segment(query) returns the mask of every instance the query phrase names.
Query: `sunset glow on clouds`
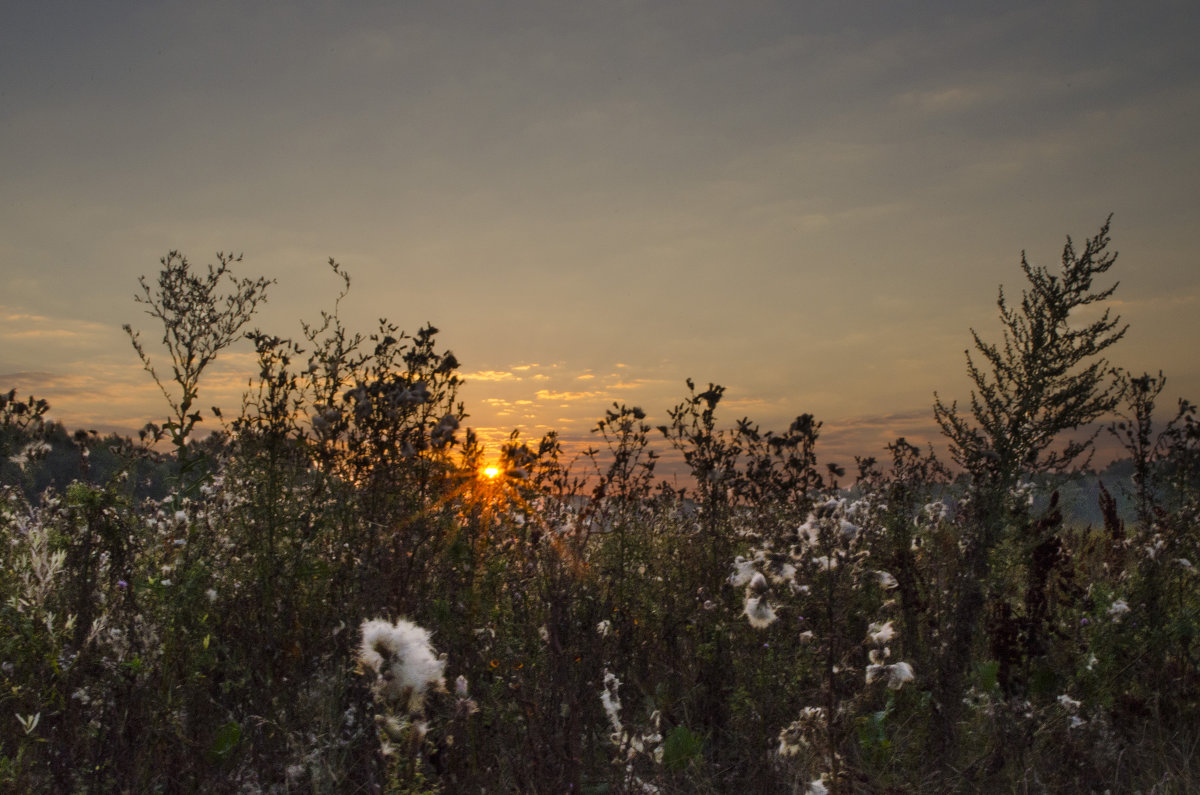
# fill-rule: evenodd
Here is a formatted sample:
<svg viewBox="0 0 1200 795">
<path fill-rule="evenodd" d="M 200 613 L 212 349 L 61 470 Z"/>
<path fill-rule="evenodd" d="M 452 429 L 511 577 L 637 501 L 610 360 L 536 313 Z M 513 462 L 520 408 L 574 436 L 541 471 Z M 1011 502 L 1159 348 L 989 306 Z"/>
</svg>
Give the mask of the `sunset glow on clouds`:
<svg viewBox="0 0 1200 795">
<path fill-rule="evenodd" d="M 580 441 L 613 401 L 642 406 L 656 425 L 685 394 L 685 378 L 728 386 L 720 417 L 780 428 L 807 411 L 825 422 L 818 450 L 845 463 L 853 453 L 878 456 L 889 437 L 933 440 L 932 395 L 968 400 L 963 354 L 973 329 L 994 340 L 996 287 L 1019 293 L 1021 249 L 1037 264 L 1054 265 L 1067 233 L 1082 242 L 1113 212 L 1115 308 L 1132 327 L 1110 358 L 1136 371 L 1167 372 L 1166 400 L 1200 397 L 1200 367 L 1189 343 L 1200 335 L 1195 179 L 1200 167 L 1200 69 L 1195 8 L 1188 3 L 1018 3 L 991 10 L 937 3 L 917 11 L 882 2 L 859 7 L 715 2 L 638 4 L 444 3 L 324 5 L 8 4 L 0 12 L 0 143 L 5 177 L 0 182 L 0 387 L 44 396 L 67 425 L 134 431 L 165 408 L 120 328 L 130 322 L 152 343 L 157 330 L 132 301 L 139 275 L 155 273 L 159 257 L 178 248 L 201 268 L 220 250 L 246 253 L 237 273 L 277 279 L 255 324 L 272 334 L 295 337 L 337 294 L 325 260 L 333 255 L 354 278 L 340 313 L 353 330 L 369 333 L 384 316 L 411 332 L 428 320 L 462 363 L 467 420 L 489 440 L 553 430 Z M 235 410 L 255 365 L 247 343 L 222 356 L 201 387 L 201 403 Z"/>
</svg>

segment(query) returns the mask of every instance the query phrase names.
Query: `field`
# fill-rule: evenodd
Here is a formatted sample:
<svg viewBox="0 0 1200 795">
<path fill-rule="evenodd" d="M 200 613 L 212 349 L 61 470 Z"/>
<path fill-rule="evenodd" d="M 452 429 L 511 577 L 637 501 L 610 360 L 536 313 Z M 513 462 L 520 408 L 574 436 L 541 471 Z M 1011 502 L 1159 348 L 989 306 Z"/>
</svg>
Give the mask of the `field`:
<svg viewBox="0 0 1200 795">
<path fill-rule="evenodd" d="M 1068 245 L 1058 277 L 1028 266 L 1022 303 L 1000 302 L 1002 343 L 975 338 L 970 409 L 935 401 L 951 461 L 901 439 L 848 471 L 819 461 L 820 422 L 805 414 L 778 432 L 719 415 L 723 388 L 691 384 L 657 426 L 642 408 L 614 404 L 596 424 L 593 449 L 567 451 L 557 438 L 512 439 L 488 461 L 457 400 L 459 364 L 428 326 L 410 335 L 386 321 L 371 335 L 348 330 L 334 305 L 296 341 L 253 333 L 261 369 L 237 416 L 213 417 L 225 430 L 202 439 L 195 433 L 204 367 L 240 335 L 268 283 L 229 277 L 230 261 L 202 274 L 172 253 L 157 280 L 143 281 L 143 302 L 163 324 L 163 354 L 129 336 L 167 401 L 169 421 L 147 427 L 140 439 L 100 438 L 46 422 L 46 403 L 8 393 L 0 407 L 3 489 L 0 493 L 0 786 L 9 791 L 54 792 L 1200 792 L 1200 587 L 1200 426 L 1188 402 L 1158 417 L 1163 377 L 1111 372 L 1101 356 L 1124 332 L 1115 317 L 1077 326 L 1070 310 L 1108 298 L 1091 280 L 1107 271 L 1107 226 L 1079 252 Z M 1125 445 L 1124 475 L 1101 477 L 1085 467 L 1088 445 L 1061 440 L 1100 422 Z M 1098 522 L 1071 521 L 1062 494 L 1094 489 Z M 667 458 L 686 470 L 683 488 L 660 477 Z"/>
</svg>

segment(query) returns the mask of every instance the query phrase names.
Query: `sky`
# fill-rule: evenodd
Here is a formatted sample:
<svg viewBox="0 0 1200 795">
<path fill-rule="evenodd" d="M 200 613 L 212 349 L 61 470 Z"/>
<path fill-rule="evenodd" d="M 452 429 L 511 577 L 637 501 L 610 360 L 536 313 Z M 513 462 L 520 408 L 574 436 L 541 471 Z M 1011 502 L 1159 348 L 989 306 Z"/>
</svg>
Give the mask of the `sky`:
<svg viewBox="0 0 1200 795">
<path fill-rule="evenodd" d="M 76 2 L 46 2 L 0 6 L 0 387 L 46 398 L 66 426 L 128 433 L 165 415 L 165 406 L 120 327 L 129 322 L 153 343 L 156 327 L 133 300 L 139 275 L 156 275 L 162 255 L 177 249 L 202 268 L 220 251 L 243 253 L 235 273 L 277 280 L 253 324 L 272 334 L 294 337 L 334 301 L 340 285 L 326 262 L 333 256 L 353 279 L 340 313 L 350 328 L 370 333 L 384 316 L 411 333 L 428 321 L 461 362 L 468 422 L 493 443 L 515 428 L 535 438 L 551 429 L 582 441 L 613 401 L 643 407 L 654 425 L 686 394 L 685 378 L 728 388 L 719 416 L 782 431 L 801 412 L 825 422 L 817 452 L 824 461 L 878 454 L 897 436 L 934 443 L 933 398 L 969 400 L 964 354 L 972 330 L 998 341 L 997 288 L 1020 295 L 1022 249 L 1034 264 L 1056 267 L 1067 235 L 1082 244 L 1112 214 L 1114 309 L 1131 328 L 1109 360 L 1132 371 L 1166 372 L 1165 405 L 1200 397 L 1200 251 L 1194 234 L 1200 213 L 1200 6 L 1190 2 L 823 3 L 809 2 Z M 201 403 L 236 411 L 254 360 L 245 342 L 225 351 L 201 385 Z"/>
</svg>

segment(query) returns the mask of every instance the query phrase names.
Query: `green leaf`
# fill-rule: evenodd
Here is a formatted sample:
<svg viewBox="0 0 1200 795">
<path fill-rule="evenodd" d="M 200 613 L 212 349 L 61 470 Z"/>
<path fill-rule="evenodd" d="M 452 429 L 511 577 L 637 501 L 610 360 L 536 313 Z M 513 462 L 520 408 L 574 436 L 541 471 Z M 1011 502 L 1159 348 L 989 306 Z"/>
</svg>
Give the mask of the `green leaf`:
<svg viewBox="0 0 1200 795">
<path fill-rule="evenodd" d="M 217 759 L 225 759 L 240 741 L 241 731 L 240 724 L 235 721 L 229 721 L 221 726 L 217 731 L 210 749 L 210 754 Z"/>
<path fill-rule="evenodd" d="M 681 770 L 685 768 L 695 759 L 699 758 L 703 750 L 703 738 L 684 726 L 678 726 L 669 732 L 664 742 L 663 751 L 663 764 L 673 770 Z"/>
</svg>

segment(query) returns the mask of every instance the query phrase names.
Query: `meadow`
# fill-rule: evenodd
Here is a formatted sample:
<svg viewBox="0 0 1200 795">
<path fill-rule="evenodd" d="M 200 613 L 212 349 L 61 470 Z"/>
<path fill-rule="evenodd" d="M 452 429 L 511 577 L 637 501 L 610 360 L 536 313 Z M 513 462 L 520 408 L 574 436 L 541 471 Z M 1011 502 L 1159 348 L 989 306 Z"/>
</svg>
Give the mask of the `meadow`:
<svg viewBox="0 0 1200 795">
<path fill-rule="evenodd" d="M 128 328 L 134 351 L 163 393 L 168 416 L 132 439 L 73 433 L 48 420 L 45 400 L 0 395 L 0 788 L 30 792 L 468 792 L 609 793 L 1200 792 L 1200 587 L 1200 428 L 1193 405 L 1157 406 L 1165 377 L 1114 371 L 1104 356 L 1125 328 L 1103 308 L 1113 289 L 1096 286 L 1113 264 L 1106 224 L 1080 248 L 1069 241 L 1054 272 L 1022 262 L 1021 300 L 998 299 L 1000 333 L 973 332 L 969 400 L 933 403 L 950 458 L 900 439 L 848 470 L 819 460 L 820 421 L 806 414 L 779 431 L 720 415 L 723 387 L 689 382 L 658 424 L 640 407 L 613 404 L 596 423 L 592 447 L 569 451 L 555 434 L 531 440 L 514 433 L 492 461 L 464 421 L 457 362 L 429 325 L 408 334 L 389 321 L 359 333 L 338 312 L 351 278 L 331 260 L 342 291 L 297 340 L 248 329 L 270 282 L 236 277 L 232 256 L 202 271 L 173 251 L 138 295 L 153 324 L 150 343 Z M 238 412 L 201 409 L 205 367 L 244 336 L 254 341 L 260 369 Z M 1088 469 L 1089 427 L 1117 437 L 1126 453 L 1120 478 Z M 1095 489 L 1097 522 L 1071 521 L 1062 495 L 1082 483 Z M 661 477 L 668 457 L 686 469 L 685 479 Z M 201 438 L 198 422 L 223 429 Z"/>
</svg>

